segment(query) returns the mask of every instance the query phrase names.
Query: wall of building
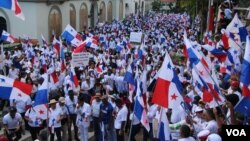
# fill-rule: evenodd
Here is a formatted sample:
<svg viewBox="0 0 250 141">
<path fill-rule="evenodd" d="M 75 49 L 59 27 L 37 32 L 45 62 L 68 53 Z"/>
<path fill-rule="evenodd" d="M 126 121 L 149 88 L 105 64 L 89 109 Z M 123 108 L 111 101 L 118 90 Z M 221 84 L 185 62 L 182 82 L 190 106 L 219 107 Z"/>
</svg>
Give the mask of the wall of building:
<svg viewBox="0 0 250 141">
<path fill-rule="evenodd" d="M 20 18 L 15 17 L 13 12 L 9 10 L 4 9 L 0 9 L 0 16 L 5 18 L 7 22 L 7 28 L 8 32 L 12 34 L 15 37 L 22 37 L 25 35 L 31 38 L 35 38 L 40 39 L 42 33 L 47 41 L 49 40 L 52 33 L 49 29 L 51 24 L 49 20 L 49 16 L 52 9 L 56 9 L 61 15 L 61 27 L 59 27 L 62 32 L 66 25 L 70 23 L 70 6 L 74 7 L 76 12 L 76 16 L 75 20 L 76 26 L 76 30 L 79 31 L 83 29 L 80 26 L 80 21 L 82 17 L 80 17 L 80 11 L 82 4 L 86 5 L 88 13 L 87 14 L 88 26 L 92 25 L 91 24 L 91 17 L 89 16 L 91 11 L 91 5 L 92 3 L 88 0 L 72 0 L 61 3 L 63 4 L 57 3 L 52 3 L 48 5 L 46 2 L 19 2 L 26 19 L 23 22 Z M 145 0 L 100 0 L 96 2 L 97 8 L 97 13 L 101 12 L 100 11 L 101 5 L 105 5 L 105 10 L 102 10 L 102 12 L 105 12 L 105 16 L 99 15 L 98 18 L 102 17 L 107 21 L 109 15 L 108 11 L 112 11 L 112 18 L 117 20 L 122 19 L 127 15 L 135 12 L 135 2 L 141 2 Z M 112 10 L 108 10 L 108 5 L 110 1 L 112 4 Z M 126 6 L 127 3 L 127 8 Z"/>
</svg>

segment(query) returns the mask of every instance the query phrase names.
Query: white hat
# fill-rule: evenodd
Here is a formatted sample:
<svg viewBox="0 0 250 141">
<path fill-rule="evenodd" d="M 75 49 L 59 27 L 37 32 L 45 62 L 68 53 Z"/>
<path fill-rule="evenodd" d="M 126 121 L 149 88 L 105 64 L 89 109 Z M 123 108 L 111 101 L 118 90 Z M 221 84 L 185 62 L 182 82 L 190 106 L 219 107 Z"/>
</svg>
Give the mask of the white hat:
<svg viewBox="0 0 250 141">
<path fill-rule="evenodd" d="M 197 112 L 202 112 L 203 110 L 201 107 L 197 106 L 194 111 Z"/>
<path fill-rule="evenodd" d="M 211 134 L 208 136 L 206 141 L 222 141 L 222 139 L 219 135 L 214 133 L 215 134 Z"/>
</svg>

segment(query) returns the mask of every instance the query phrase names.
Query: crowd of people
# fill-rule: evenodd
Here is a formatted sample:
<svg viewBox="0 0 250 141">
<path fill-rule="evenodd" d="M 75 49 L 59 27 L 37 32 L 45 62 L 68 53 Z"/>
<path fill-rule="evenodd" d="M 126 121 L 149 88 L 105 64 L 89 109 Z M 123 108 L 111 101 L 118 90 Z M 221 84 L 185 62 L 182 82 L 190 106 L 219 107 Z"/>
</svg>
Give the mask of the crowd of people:
<svg viewBox="0 0 250 141">
<path fill-rule="evenodd" d="M 33 141 L 41 137 L 40 140 L 47 140 L 46 137 L 53 141 L 56 137 L 58 141 L 65 141 L 78 140 L 85 141 L 89 140 L 89 132 L 94 130 L 94 140 L 99 141 L 103 140 L 108 141 L 122 141 L 126 139 L 131 141 L 135 141 L 138 134 L 143 134 L 143 140 L 160 140 L 158 134 L 159 124 L 159 114 L 162 107 L 152 102 L 152 98 L 157 80 L 158 73 L 163 63 L 166 52 L 169 53 L 175 66 L 175 69 L 184 89 L 183 94 L 184 101 L 188 103 L 189 107 L 189 113 L 184 106 L 176 105 L 178 111 L 173 111 L 169 108 L 162 111 L 166 114 L 169 122 L 171 140 L 188 141 L 200 140 L 217 141 L 221 141 L 222 125 L 240 125 L 248 123 L 243 115 L 234 111 L 234 107 L 239 101 L 242 96 L 242 92 L 239 83 L 240 72 L 235 63 L 235 68 L 229 76 L 227 71 L 221 71 L 222 63 L 200 46 L 205 43 L 199 40 L 200 30 L 200 19 L 198 16 L 192 23 L 188 14 L 171 14 L 149 13 L 144 16 L 130 15 L 121 21 L 116 21 L 92 28 L 86 29 L 80 33 L 83 41 L 87 38 L 92 38 L 98 41 L 98 48 L 85 47 L 85 51 L 90 54 L 89 65 L 74 68 L 79 82 L 78 86 L 71 80 L 71 54 L 65 53 L 66 67 L 63 71 L 60 58 L 53 45 L 49 46 L 45 44 L 39 45 L 22 44 L 22 46 L 17 46 L 11 51 L 4 51 L 4 61 L 0 63 L 0 69 L 1 75 L 24 82 L 33 86 L 32 92 L 29 99 L 26 101 L 15 99 L 5 100 L 1 99 L 1 109 L 9 105 L 9 112 L 3 116 L 3 129 L 9 140 L 19 140 L 24 133 L 24 129 L 29 130 Z M 212 68 L 217 78 L 220 89 L 226 100 L 226 101 L 217 107 L 211 107 L 203 95 L 203 90 L 193 83 L 192 74 L 189 67 L 186 63 L 185 52 L 185 46 L 183 36 L 185 31 L 193 46 L 199 51 L 205 54 L 205 57 L 211 61 Z M 132 89 L 127 81 L 124 81 L 125 74 L 132 62 L 136 66 L 132 71 L 141 73 L 146 70 L 147 74 L 146 82 L 147 89 L 145 102 L 148 120 L 150 127 L 149 131 L 141 124 L 140 117 L 135 116 L 134 112 L 135 98 L 137 94 L 136 90 L 130 93 Z M 45 120 L 39 117 L 40 113 L 32 109 L 38 89 L 43 83 L 47 77 L 46 76 L 55 73 L 59 80 L 55 84 L 50 76 L 48 88 L 49 94 L 48 109 L 48 118 Z M 134 44 L 129 42 L 129 37 L 131 32 L 142 32 L 144 36 L 141 45 Z M 219 33 L 213 41 L 217 48 L 223 50 L 223 45 Z M 233 13 L 228 13 L 227 4 L 224 5 L 225 18 L 229 20 L 233 18 Z M 67 42 L 63 42 L 64 47 L 72 48 Z M 48 126 L 49 136 L 46 131 Z M 226 27 L 223 22 L 222 28 Z"/>
</svg>

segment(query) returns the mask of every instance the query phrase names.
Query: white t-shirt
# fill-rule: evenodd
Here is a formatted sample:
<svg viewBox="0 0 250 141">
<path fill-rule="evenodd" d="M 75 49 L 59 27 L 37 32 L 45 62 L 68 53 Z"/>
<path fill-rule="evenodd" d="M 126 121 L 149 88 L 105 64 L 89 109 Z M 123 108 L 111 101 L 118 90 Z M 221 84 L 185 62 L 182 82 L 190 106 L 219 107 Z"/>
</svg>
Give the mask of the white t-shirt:
<svg viewBox="0 0 250 141">
<path fill-rule="evenodd" d="M 52 126 L 56 128 L 59 127 L 61 127 L 61 121 L 58 122 L 58 120 L 63 114 L 61 110 L 61 108 L 57 107 L 54 109 L 50 108 L 49 113 L 49 127 L 53 127 Z"/>
<path fill-rule="evenodd" d="M 22 121 L 22 118 L 20 113 L 16 113 L 16 114 L 14 118 L 11 117 L 9 113 L 7 114 L 3 117 L 3 124 L 6 125 L 7 125 L 8 129 L 15 129 L 19 126 Z"/>
<path fill-rule="evenodd" d="M 101 101 L 97 102 L 98 101 L 94 100 L 93 99 L 91 107 L 92 109 L 92 113 L 93 117 L 99 117 L 100 111 L 100 105 L 103 103 Z"/>
<path fill-rule="evenodd" d="M 126 121 L 127 120 L 128 110 L 126 106 L 124 105 L 120 110 L 119 109 L 115 119 L 114 124 L 115 129 L 121 129 L 122 122 Z"/>
<path fill-rule="evenodd" d="M 218 126 L 216 121 L 214 120 L 212 120 L 208 122 L 207 123 L 205 127 L 205 129 L 209 130 L 211 134 L 214 133 L 218 133 Z"/>
<path fill-rule="evenodd" d="M 42 125 L 42 119 L 38 116 L 40 115 L 37 115 L 36 111 L 31 108 L 30 109 L 26 111 L 25 116 L 26 117 L 27 117 L 32 120 L 32 122 L 28 122 L 28 124 L 32 127 L 40 127 L 41 123 Z"/>
<path fill-rule="evenodd" d="M 65 101 L 65 105 L 67 109 L 68 107 L 69 114 L 75 114 L 75 109 L 77 102 L 77 96 L 74 96 L 73 101 L 70 101 L 72 100 L 68 97 L 70 96 L 66 96 Z"/>
<path fill-rule="evenodd" d="M 90 105 L 86 103 L 84 103 L 83 106 L 78 109 L 76 109 L 77 116 L 76 123 L 78 127 L 82 126 L 85 127 L 89 127 L 90 123 L 91 109 Z"/>
<path fill-rule="evenodd" d="M 196 140 L 192 137 L 186 137 L 188 138 L 183 138 L 177 140 L 179 141 L 194 141 Z"/>
</svg>

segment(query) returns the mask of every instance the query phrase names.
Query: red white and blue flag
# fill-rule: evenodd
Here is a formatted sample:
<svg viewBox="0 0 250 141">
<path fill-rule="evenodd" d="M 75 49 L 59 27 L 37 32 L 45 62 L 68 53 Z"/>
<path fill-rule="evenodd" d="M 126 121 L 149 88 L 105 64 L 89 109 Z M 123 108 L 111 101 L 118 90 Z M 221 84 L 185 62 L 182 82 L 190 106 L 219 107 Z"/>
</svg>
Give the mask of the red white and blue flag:
<svg viewBox="0 0 250 141">
<path fill-rule="evenodd" d="M 243 96 L 248 97 L 250 98 L 250 78 L 249 80 L 250 76 L 250 41 L 249 36 L 247 36 L 246 43 L 245 52 L 242 65 L 241 75 L 240 79 L 242 90 L 242 92 Z"/>
<path fill-rule="evenodd" d="M 133 68 L 134 70 L 134 63 L 132 62 L 128 65 L 127 70 L 124 77 L 124 81 L 128 82 L 129 96 L 130 103 L 131 102 L 133 102 L 133 94 L 135 90 L 136 81 L 135 83 Z"/>
<path fill-rule="evenodd" d="M 30 110 L 34 110 L 36 112 L 37 116 L 38 117 L 44 120 L 48 118 L 47 114 L 48 112 L 48 108 L 47 104 L 39 104 L 41 105 L 37 105 L 31 108 L 33 109 Z"/>
<path fill-rule="evenodd" d="M 43 46 L 48 47 L 48 45 L 47 41 L 46 41 L 44 36 L 41 34 L 41 38 L 42 40 Z"/>
<path fill-rule="evenodd" d="M 59 40 L 57 40 L 54 36 L 52 44 L 54 49 L 56 52 L 56 53 L 60 55 L 60 45 L 61 45 Z"/>
<path fill-rule="evenodd" d="M 175 105 L 179 105 L 183 102 L 182 91 L 183 93 L 183 88 L 178 76 L 175 70 L 174 66 L 170 57 L 168 53 L 166 52 L 164 61 L 161 68 L 158 73 L 159 73 L 158 77 L 153 94 L 152 101 L 154 103 L 166 108 L 172 108 L 173 110 L 174 111 L 178 106 Z"/>
<path fill-rule="evenodd" d="M 82 42 L 82 40 L 81 35 L 77 33 L 77 32 L 73 27 L 68 24 L 63 32 L 61 36 L 68 42 L 69 42 L 75 47 L 79 46 Z"/>
<path fill-rule="evenodd" d="M 24 14 L 23 14 L 20 6 L 17 0 L 1 0 L 0 3 L 0 7 L 1 7 L 14 11 L 15 15 L 16 16 L 21 19 L 24 20 L 25 20 Z"/>
<path fill-rule="evenodd" d="M 246 27 L 244 27 L 238 16 L 237 12 L 234 17 L 230 23 L 228 25 L 226 29 L 230 34 L 230 37 L 233 39 L 241 39 L 238 41 L 245 42 L 246 42 L 246 37 L 248 34 L 247 29 L 246 31 Z"/>
<path fill-rule="evenodd" d="M 14 43 L 15 42 L 15 38 L 10 34 L 4 30 L 2 31 L 1 40 L 6 41 L 10 43 Z"/>
<path fill-rule="evenodd" d="M 76 75 L 75 71 L 73 67 L 71 67 L 70 78 L 71 82 L 73 83 L 75 87 L 78 87 L 79 85 L 78 79 Z"/>
<path fill-rule="evenodd" d="M 207 45 L 202 45 L 202 47 L 208 51 L 214 56 L 221 62 L 225 62 L 225 61 L 227 57 L 227 53 L 225 51 L 218 49 L 213 46 L 206 44 Z"/>
<path fill-rule="evenodd" d="M 142 74 L 141 79 L 137 79 L 136 92 L 135 104 L 134 111 L 135 116 L 139 119 L 141 123 L 145 128 L 148 132 L 150 130 L 149 121 L 148 122 L 147 111 L 147 99 L 146 94 L 147 90 L 146 81 L 147 72 L 144 68 L 144 70 Z"/>
<path fill-rule="evenodd" d="M 169 125 L 169 122 L 167 116 L 167 109 L 163 108 L 161 108 L 158 121 L 158 126 L 159 124 L 158 131 L 158 135 L 157 133 L 158 137 L 157 138 L 161 141 L 166 141 L 171 140 L 171 136 L 170 132 L 171 133 Z"/>
<path fill-rule="evenodd" d="M 22 82 L 6 77 L 2 75 L 0 75 L 0 98 L 5 99 L 14 99 L 23 101 L 27 101 L 30 97 L 31 92 L 32 90 L 32 86 Z"/>
<path fill-rule="evenodd" d="M 190 42 L 187 38 L 188 37 L 184 36 L 184 42 L 187 48 L 189 60 L 191 64 L 192 71 L 194 82 L 195 80 L 200 87 L 200 88 L 203 93 L 202 97 L 205 102 L 208 102 L 210 107 L 215 107 L 219 105 L 217 104 L 222 104 L 224 101 L 223 97 L 220 96 L 220 94 L 218 86 L 215 82 L 210 73 L 210 71 L 207 63 L 205 63 L 205 60 L 199 52 L 193 48 Z"/>
<path fill-rule="evenodd" d="M 44 79 L 43 83 L 39 86 L 38 85 L 38 90 L 36 94 L 34 105 L 35 106 L 43 104 L 47 104 L 48 102 L 48 95 L 49 91 L 48 89 L 49 85 L 48 80 L 48 74 L 44 74 L 42 78 Z"/>
</svg>

